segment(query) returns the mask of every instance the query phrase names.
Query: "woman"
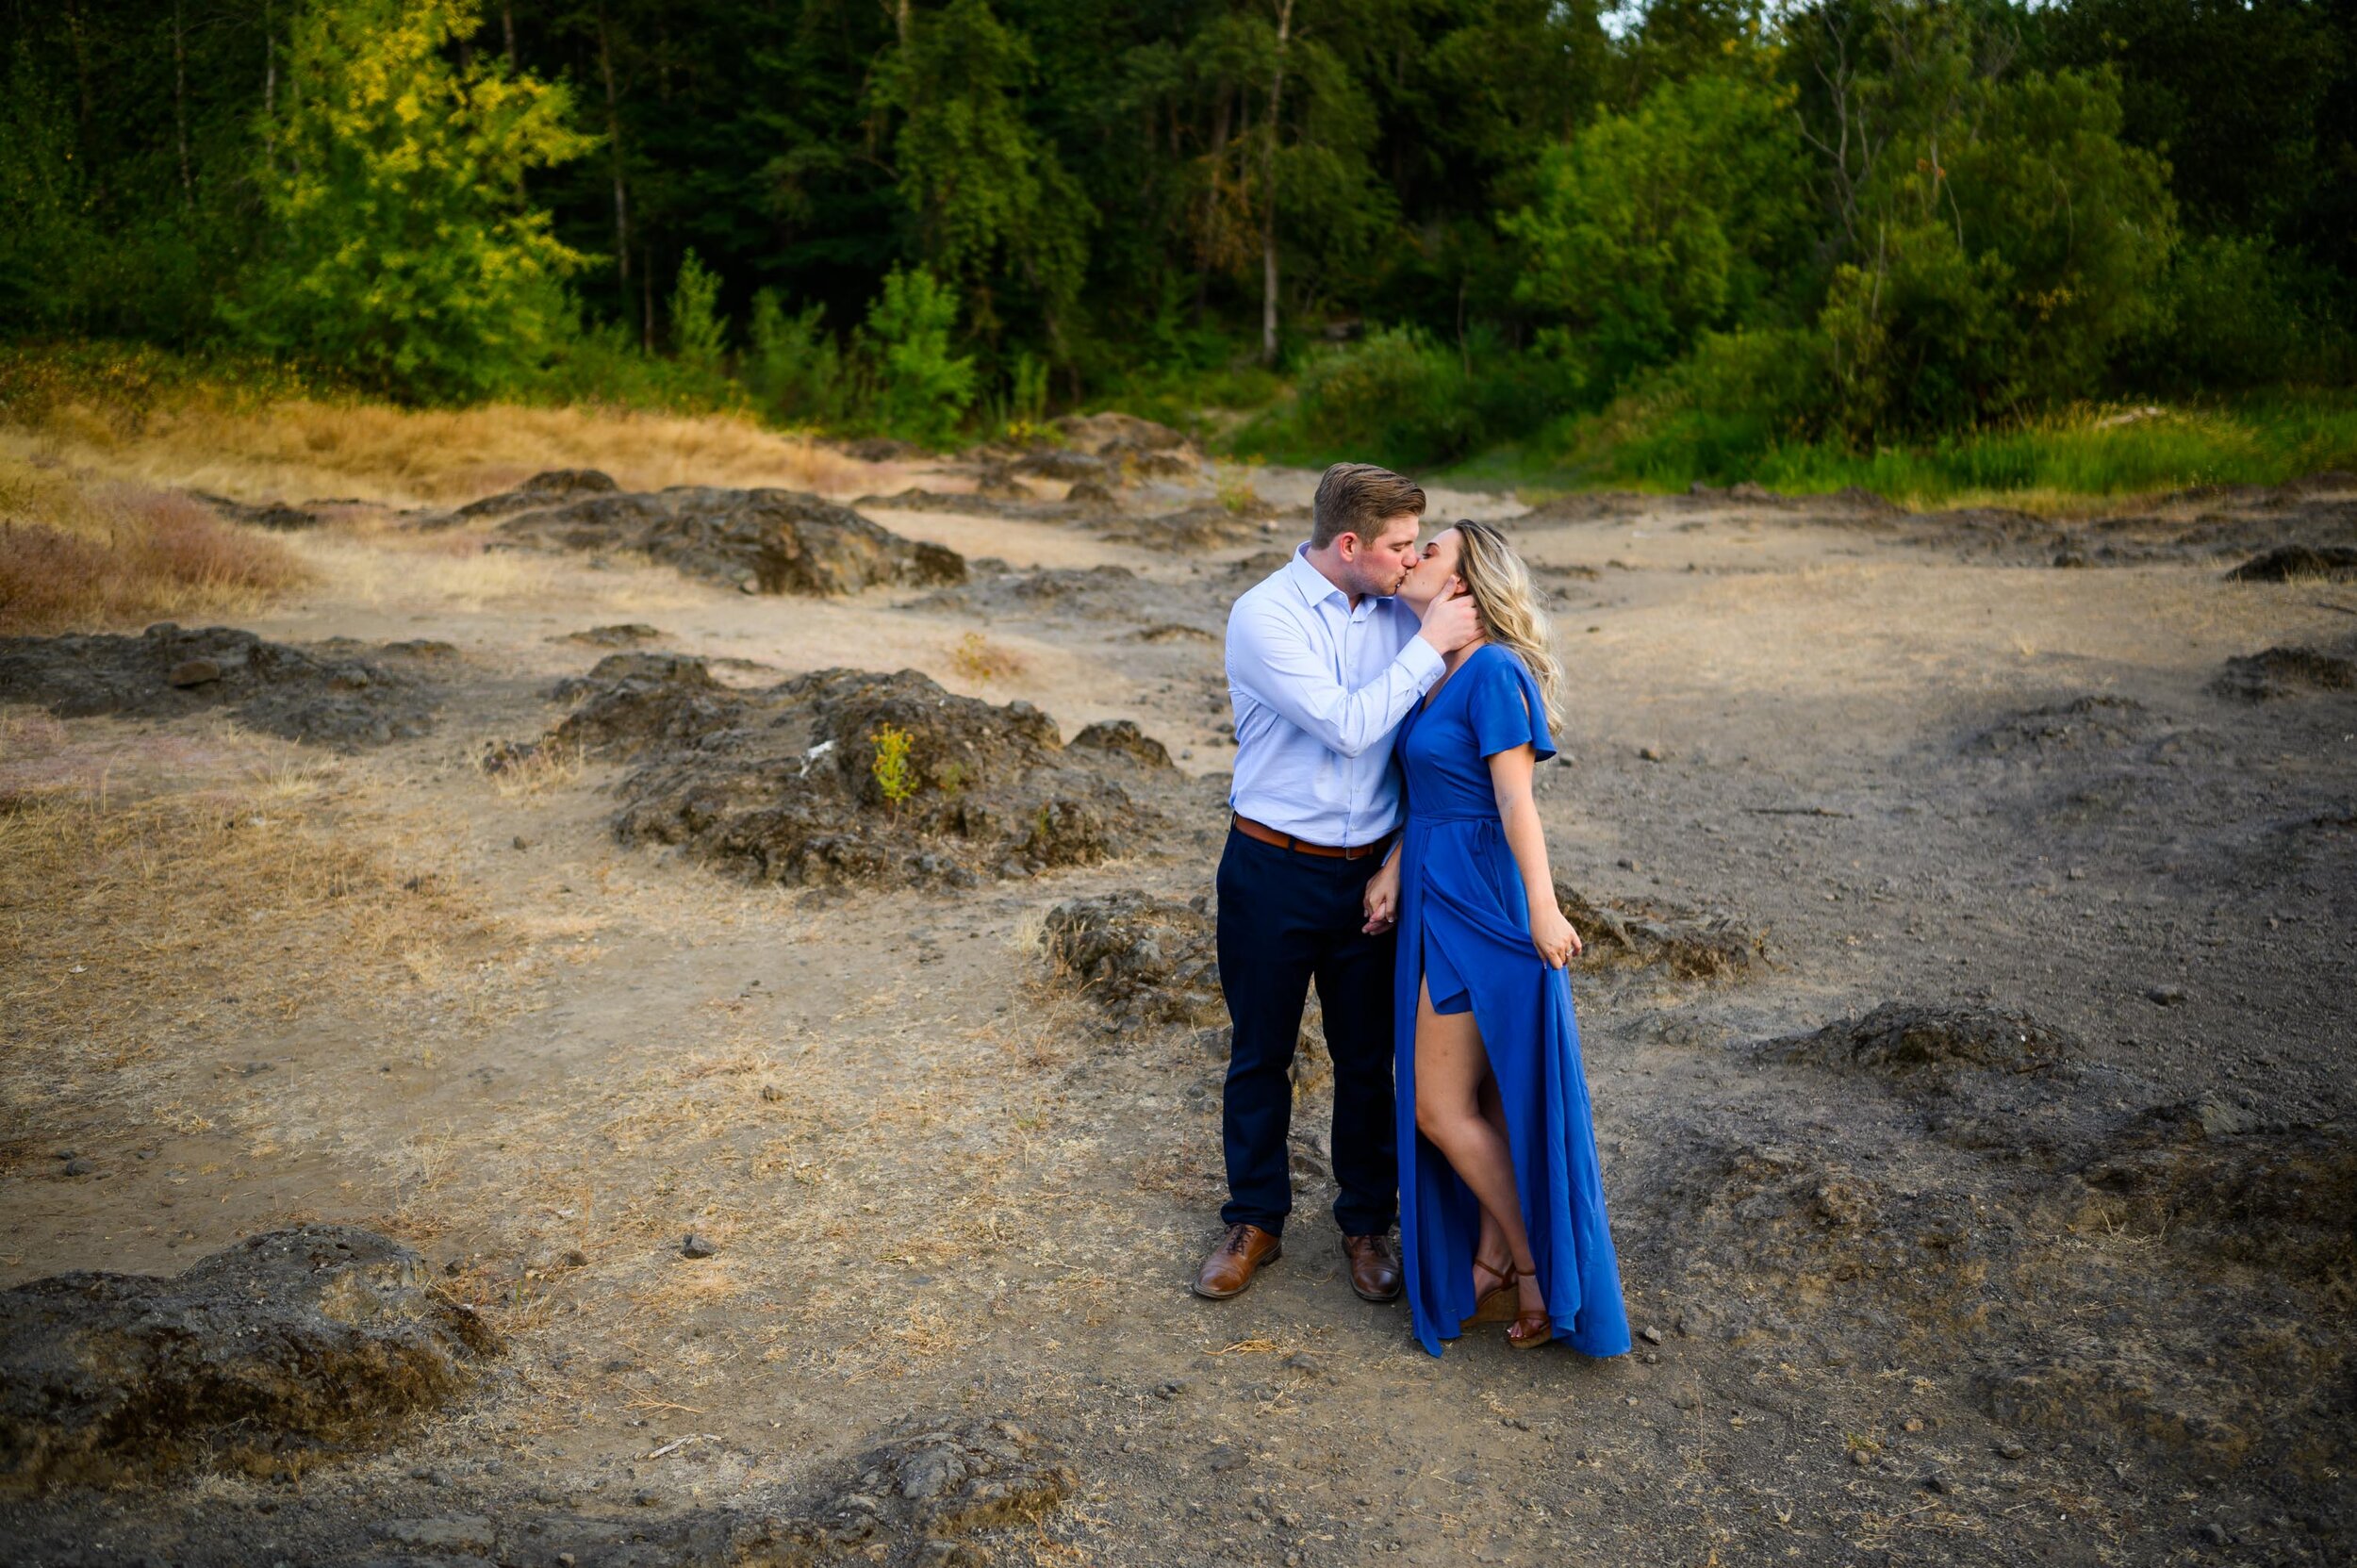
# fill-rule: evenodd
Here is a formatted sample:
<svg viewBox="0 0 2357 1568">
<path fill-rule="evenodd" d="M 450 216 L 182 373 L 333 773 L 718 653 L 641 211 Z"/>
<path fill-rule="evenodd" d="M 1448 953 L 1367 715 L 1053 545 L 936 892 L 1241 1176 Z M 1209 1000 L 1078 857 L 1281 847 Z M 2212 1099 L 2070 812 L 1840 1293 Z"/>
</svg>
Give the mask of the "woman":
<svg viewBox="0 0 2357 1568">
<path fill-rule="evenodd" d="M 1531 787 L 1535 765 L 1555 755 L 1548 726 L 1561 675 L 1525 568 L 1494 527 L 1462 520 L 1429 542 L 1398 596 L 1419 609 L 1439 593 L 1471 593 L 1481 615 L 1481 635 L 1447 659 L 1447 673 L 1400 726 L 1393 744 L 1406 782 L 1408 821 L 1392 858 L 1368 891 L 1370 921 L 1378 925 L 1395 908 L 1399 930 L 1395 1039 L 1404 1273 L 1416 1335 L 1430 1353 L 1475 1323 L 1508 1321 L 1508 1344 L 1525 1349 L 1559 1337 L 1589 1356 L 1621 1355 L 1630 1348 L 1565 966 L 1583 946 L 1558 905 Z"/>
</svg>

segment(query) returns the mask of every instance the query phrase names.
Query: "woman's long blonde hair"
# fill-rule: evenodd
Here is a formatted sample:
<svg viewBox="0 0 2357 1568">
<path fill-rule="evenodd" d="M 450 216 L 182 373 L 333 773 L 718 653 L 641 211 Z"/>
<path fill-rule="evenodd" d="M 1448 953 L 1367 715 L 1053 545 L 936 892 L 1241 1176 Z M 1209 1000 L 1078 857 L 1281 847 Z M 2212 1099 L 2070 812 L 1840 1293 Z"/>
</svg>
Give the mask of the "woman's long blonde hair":
<svg viewBox="0 0 2357 1568">
<path fill-rule="evenodd" d="M 1538 684 L 1550 723 L 1559 726 L 1563 671 L 1551 648 L 1551 628 L 1526 565 L 1493 525 L 1471 520 L 1457 520 L 1449 525 L 1459 534 L 1460 547 L 1457 571 L 1475 602 L 1486 639 L 1508 647 L 1519 655 Z"/>
</svg>

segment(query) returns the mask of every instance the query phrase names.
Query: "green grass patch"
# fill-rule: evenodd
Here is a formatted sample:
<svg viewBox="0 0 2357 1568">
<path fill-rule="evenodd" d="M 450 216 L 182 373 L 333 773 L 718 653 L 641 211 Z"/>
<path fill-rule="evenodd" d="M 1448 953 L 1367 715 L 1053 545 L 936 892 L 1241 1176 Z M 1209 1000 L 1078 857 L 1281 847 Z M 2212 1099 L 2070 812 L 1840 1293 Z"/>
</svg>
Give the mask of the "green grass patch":
<svg viewBox="0 0 2357 1568">
<path fill-rule="evenodd" d="M 1856 486 L 1914 507 L 1996 503 L 2042 511 L 2207 484 L 2269 485 L 2330 469 L 2357 469 L 2357 393 L 2338 389 L 2279 393 L 2178 405 L 2082 405 L 2004 428 L 1962 432 L 1912 445 L 1860 452 L 1831 442 L 1779 440 L 1763 421 L 1681 409 L 1653 421 L 1623 405 L 1572 423 L 1521 447 L 1497 449 L 1449 470 L 1443 477 L 1459 484 L 1520 487 L 1527 494 L 1620 487 L 1661 492 L 1750 481 L 1787 494 L 1826 493 Z"/>
</svg>

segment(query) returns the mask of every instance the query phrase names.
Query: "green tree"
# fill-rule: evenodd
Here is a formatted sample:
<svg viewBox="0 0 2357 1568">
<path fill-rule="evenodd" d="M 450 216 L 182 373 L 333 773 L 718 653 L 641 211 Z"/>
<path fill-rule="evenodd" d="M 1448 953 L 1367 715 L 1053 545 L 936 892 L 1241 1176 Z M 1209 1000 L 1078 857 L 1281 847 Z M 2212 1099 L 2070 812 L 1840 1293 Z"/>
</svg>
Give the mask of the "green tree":
<svg viewBox="0 0 2357 1568">
<path fill-rule="evenodd" d="M 1779 274 L 1796 262 L 1809 226 L 1805 157 L 1786 92 L 1748 75 L 1710 74 L 1674 81 L 1655 90 L 1632 114 L 1604 116 L 1542 157 L 1534 205 L 1500 220 L 1502 228 L 1524 244 L 1527 259 L 1514 295 L 1553 323 L 1552 339 L 1594 365 L 1606 385 L 1685 353 L 1702 333 L 1755 321 Z"/>
<path fill-rule="evenodd" d="M 908 18 L 906 38 L 889 53 L 876 81 L 876 103 L 903 116 L 893 144 L 900 191 L 916 217 L 923 253 L 931 272 L 965 296 L 972 330 L 993 338 L 1004 328 L 1000 296 L 1012 286 L 1037 298 L 1051 344 L 1059 336 L 1082 283 L 1094 209 L 1049 143 L 1026 124 L 1022 95 L 1035 75 L 1035 58 L 1023 34 L 1000 22 L 986 0 L 953 0 L 944 10 Z"/>
<path fill-rule="evenodd" d="M 1860 438 L 1963 425 L 2022 406 L 2093 391 L 2116 353 L 2153 318 L 2176 227 L 2164 163 L 2122 142 L 2118 82 L 2107 73 L 2013 71 L 2018 40 L 1957 7 L 1891 0 L 1843 34 L 1831 24 L 1804 39 L 1824 91 L 1805 112 L 1834 216 L 1837 261 L 1822 317 L 1842 421 Z"/>
<path fill-rule="evenodd" d="M 878 418 L 891 435 L 934 446 L 948 445 L 976 392 L 976 373 L 972 357 L 953 355 L 951 346 L 958 310 L 956 295 L 924 267 L 891 270 L 866 317 L 864 346 L 869 355 Z"/>
<path fill-rule="evenodd" d="M 532 371 L 570 318 L 561 281 L 584 257 L 552 237 L 549 217 L 528 204 L 525 173 L 578 157 L 591 142 L 568 127 L 568 91 L 514 72 L 488 51 L 453 65 L 450 51 L 480 28 L 479 0 L 312 0 L 294 19 L 281 107 L 266 123 L 255 172 L 269 220 L 265 246 L 226 313 L 255 344 L 326 363 L 401 396 L 474 396 L 509 387 Z"/>
</svg>

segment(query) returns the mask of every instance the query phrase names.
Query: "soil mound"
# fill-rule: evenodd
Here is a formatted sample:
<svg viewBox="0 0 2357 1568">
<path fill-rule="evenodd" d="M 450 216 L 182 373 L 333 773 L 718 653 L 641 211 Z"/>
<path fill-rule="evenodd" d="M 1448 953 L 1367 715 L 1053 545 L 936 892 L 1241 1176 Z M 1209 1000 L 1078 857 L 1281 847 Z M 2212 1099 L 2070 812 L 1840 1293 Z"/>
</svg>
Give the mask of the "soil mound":
<svg viewBox="0 0 2357 1568">
<path fill-rule="evenodd" d="M 917 1418 L 902 1423 L 882 1444 L 858 1457 L 848 1479 L 765 1529 L 748 1532 L 738 1543 L 737 1562 L 809 1564 L 853 1562 L 902 1565 L 988 1562 L 997 1560 L 978 1538 L 1011 1530 L 1037 1539 L 1037 1525 L 1072 1496 L 1079 1480 L 1059 1451 L 1011 1419 Z"/>
<path fill-rule="evenodd" d="M 701 859 L 755 880 L 799 884 L 974 884 L 983 873 L 1027 874 L 1143 848 L 1168 821 L 1157 802 L 1183 788 L 1183 778 L 1115 727 L 1095 726 L 1066 749 L 1052 720 L 1026 701 L 998 706 L 951 694 L 919 673 L 822 669 L 759 690 L 723 688 L 701 659 L 653 653 L 611 654 L 585 678 L 561 684 L 555 695 L 582 700 L 555 735 L 593 755 L 643 761 L 621 784 L 615 831 L 620 840 L 684 846 Z"/>
<path fill-rule="evenodd" d="M 1665 967 L 1680 979 L 1697 981 L 1731 979 L 1750 973 L 1764 964 L 1765 935 L 1726 913 L 1695 914 L 1610 903 L 1593 900 L 1558 882 L 1555 891 L 1565 916 L 1581 934 L 1588 950 L 1575 964 L 1583 970 L 1598 967 Z"/>
<path fill-rule="evenodd" d="M 974 576 L 962 586 L 940 590 L 908 606 L 913 609 L 976 613 L 1036 619 L 1114 619 L 1133 618 L 1149 603 L 1147 586 L 1128 568 L 1109 565 L 1091 568 L 1057 568 Z"/>
<path fill-rule="evenodd" d="M 2228 580 L 2252 582 L 2357 581 L 2357 546 L 2313 546 L 2294 544 L 2266 550 L 2227 573 Z"/>
<path fill-rule="evenodd" d="M 2215 1098 L 2156 1107 L 2129 1124 L 2078 1174 L 2096 1196 L 2085 1220 L 2108 1226 L 2125 1225 L 2199 1254 L 2321 1281 L 2357 1279 L 2357 1130 L 2335 1126 L 2266 1126 L 2251 1114 Z"/>
<path fill-rule="evenodd" d="M 2347 691 L 2357 687 L 2357 662 L 2313 648 L 2274 646 L 2255 654 L 2230 658 L 2213 684 L 2213 690 L 2222 696 L 2248 701 L 2268 701 L 2321 691 Z"/>
<path fill-rule="evenodd" d="M 1840 1070 L 1859 1070 L 1896 1077 L 1922 1070 L 1968 1066 L 2006 1073 L 2049 1073 L 2079 1053 L 2080 1044 L 2072 1035 L 2018 1014 L 1977 1008 L 1942 1008 L 1887 1002 L 1859 1017 L 1839 1020 L 1814 1032 L 1770 1043 L 1770 1055 Z"/>
<path fill-rule="evenodd" d="M 2134 700 L 2105 694 L 2090 694 L 2059 704 L 2044 705 L 2017 713 L 1970 736 L 1965 743 L 1965 751 L 2012 760 L 2039 760 L 2061 754 L 2081 755 L 2117 751 L 2134 745 L 2151 732 L 2150 711 Z"/>
<path fill-rule="evenodd" d="M 309 1226 L 254 1236 L 171 1279 L 91 1272 L 58 1275 L 0 1293 L 0 1488 L 20 1493 L 58 1482 L 108 1482 L 164 1470 L 203 1457 L 269 1474 L 387 1433 L 403 1417 L 438 1405 L 467 1385 L 498 1341 L 474 1313 L 431 1286 L 420 1256 L 371 1231 L 338 1226 Z"/>
<path fill-rule="evenodd" d="M 519 512 L 561 505 L 588 497 L 619 493 L 620 487 L 614 479 L 600 470 L 582 469 L 562 469 L 536 473 L 516 488 L 478 500 L 457 509 L 453 516 L 460 520 L 507 516 Z"/>
<path fill-rule="evenodd" d="M 0 639 L 0 701 L 36 704 L 59 717 L 115 715 L 168 718 L 224 706 L 245 726 L 291 740 L 355 749 L 424 734 L 434 727 L 434 702 L 430 688 L 413 675 L 387 668 L 389 664 L 434 664 L 456 653 L 445 644 L 387 644 L 373 660 L 357 656 L 362 645 L 340 639 L 311 652 L 264 641 L 249 632 L 220 627 L 190 631 L 163 622 L 136 636 L 102 635 Z"/>
<path fill-rule="evenodd" d="M 1165 1022 L 1204 1028 L 1224 1022 L 1227 1016 L 1219 982 L 1212 920 L 1203 908 L 1134 892 L 1122 892 L 1061 903 L 1047 914 L 1044 934 L 1044 948 L 1058 975 L 1097 1002 L 1125 1030 Z"/>
<path fill-rule="evenodd" d="M 805 493 L 776 489 L 737 490 L 705 487 L 674 487 L 658 492 L 603 494 L 519 515 L 500 524 L 501 535 L 519 543 L 570 552 L 638 552 L 692 575 L 749 592 L 822 596 L 852 593 L 875 585 L 935 585 L 961 581 L 966 573 L 963 557 L 942 546 L 907 540 L 847 508 Z"/>
</svg>

